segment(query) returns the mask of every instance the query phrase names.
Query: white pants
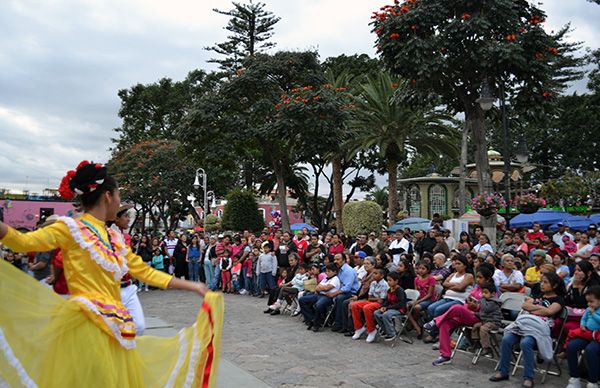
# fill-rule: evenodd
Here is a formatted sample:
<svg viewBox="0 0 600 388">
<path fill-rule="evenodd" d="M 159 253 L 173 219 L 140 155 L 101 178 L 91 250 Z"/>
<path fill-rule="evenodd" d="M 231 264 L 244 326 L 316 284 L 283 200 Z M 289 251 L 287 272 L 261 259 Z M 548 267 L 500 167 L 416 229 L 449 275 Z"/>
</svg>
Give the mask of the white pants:
<svg viewBox="0 0 600 388">
<path fill-rule="evenodd" d="M 122 303 L 132 316 L 136 329 L 136 336 L 142 336 L 145 329 L 145 320 L 143 310 L 141 304 L 137 295 L 137 286 L 132 284 L 126 287 L 120 289 Z"/>
</svg>

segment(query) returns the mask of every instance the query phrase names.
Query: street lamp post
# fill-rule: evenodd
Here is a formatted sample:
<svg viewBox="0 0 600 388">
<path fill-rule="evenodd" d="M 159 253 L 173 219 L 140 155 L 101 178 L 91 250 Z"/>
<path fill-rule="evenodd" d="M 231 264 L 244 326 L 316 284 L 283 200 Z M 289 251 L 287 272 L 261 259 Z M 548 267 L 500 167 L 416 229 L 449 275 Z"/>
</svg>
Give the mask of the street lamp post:
<svg viewBox="0 0 600 388">
<path fill-rule="evenodd" d="M 202 168 L 198 168 L 196 171 L 195 178 L 193 186 L 196 190 L 200 188 L 200 183 L 199 178 L 201 173 L 203 181 L 202 188 L 203 186 L 203 197 L 204 195 L 203 208 L 204 213 L 203 222 L 203 226 L 205 234 L 206 232 L 206 220 L 208 212 L 207 209 L 208 204 L 207 187 L 207 176 L 205 170 Z"/>
<path fill-rule="evenodd" d="M 511 154 L 509 148 L 509 131 L 507 115 L 506 111 L 505 94 L 505 87 L 504 82 L 500 82 L 500 100 L 502 119 L 503 128 L 504 158 L 504 180 L 505 184 L 506 218 L 506 222 L 508 223 L 510 216 L 510 166 Z"/>
</svg>

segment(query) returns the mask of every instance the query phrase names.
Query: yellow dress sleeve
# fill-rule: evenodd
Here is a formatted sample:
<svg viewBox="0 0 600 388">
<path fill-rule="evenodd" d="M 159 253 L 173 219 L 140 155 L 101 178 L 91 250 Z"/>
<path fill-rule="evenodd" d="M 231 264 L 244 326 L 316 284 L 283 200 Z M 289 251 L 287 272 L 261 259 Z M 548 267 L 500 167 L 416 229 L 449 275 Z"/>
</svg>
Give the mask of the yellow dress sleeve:
<svg viewBox="0 0 600 388">
<path fill-rule="evenodd" d="M 70 233 L 66 225 L 60 221 L 46 227 L 38 229 L 34 231 L 25 233 L 20 232 L 8 226 L 8 232 L 1 241 L 6 246 L 16 252 L 45 252 L 53 250 L 57 248 L 66 248 L 70 241 Z"/>
<path fill-rule="evenodd" d="M 126 259 L 130 274 L 137 279 L 156 287 L 166 289 L 171 281 L 172 280 L 172 276 L 157 270 L 146 264 L 141 258 L 141 257 L 133 253 L 129 247 L 127 247 Z"/>
</svg>

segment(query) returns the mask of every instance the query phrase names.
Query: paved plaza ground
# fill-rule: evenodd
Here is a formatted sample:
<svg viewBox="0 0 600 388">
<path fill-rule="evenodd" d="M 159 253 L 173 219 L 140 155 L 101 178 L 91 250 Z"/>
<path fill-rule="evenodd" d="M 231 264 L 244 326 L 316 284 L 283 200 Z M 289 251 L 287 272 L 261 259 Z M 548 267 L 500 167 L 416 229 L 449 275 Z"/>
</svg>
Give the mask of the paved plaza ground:
<svg viewBox="0 0 600 388">
<path fill-rule="evenodd" d="M 222 343 L 222 355 L 221 374 L 228 373 L 228 379 L 221 378 L 219 387 L 255 387 L 260 384 L 255 378 L 272 387 L 359 387 L 363 388 L 412 387 L 521 387 L 520 369 L 510 382 L 490 383 L 487 378 L 493 373 L 494 362 L 484 359 L 473 367 L 470 356 L 458 354 L 449 366 L 433 367 L 430 362 L 439 355 L 430 346 L 418 341 L 411 345 L 401 342 L 394 348 L 383 342 L 368 344 L 364 340 L 356 341 L 327 330 L 317 333 L 306 331 L 300 319 L 287 316 L 272 316 L 261 313 L 265 307 L 265 299 L 236 295 L 225 295 L 225 314 Z M 174 290 L 140 292 L 142 304 L 147 316 L 160 318 L 178 329 L 193 324 L 201 300 L 193 294 Z M 566 362 L 562 377 L 548 376 L 544 387 L 565 387 L 567 383 Z M 539 377 L 535 382 L 541 386 Z M 247 383 L 232 383 L 242 381 Z"/>
</svg>

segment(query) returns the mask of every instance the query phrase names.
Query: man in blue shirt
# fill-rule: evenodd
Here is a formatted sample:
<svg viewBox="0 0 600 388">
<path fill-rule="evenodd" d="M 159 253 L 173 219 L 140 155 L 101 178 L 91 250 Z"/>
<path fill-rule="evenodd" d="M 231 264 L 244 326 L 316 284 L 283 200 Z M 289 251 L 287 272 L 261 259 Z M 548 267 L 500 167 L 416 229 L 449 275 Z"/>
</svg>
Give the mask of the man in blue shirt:
<svg viewBox="0 0 600 388">
<path fill-rule="evenodd" d="M 335 318 L 335 322 L 332 328 L 332 332 L 341 332 L 343 329 L 343 311 L 342 309 L 344 301 L 352 296 L 357 294 L 360 287 L 356 271 L 346 263 L 342 254 L 336 254 L 334 257 L 334 263 L 339 269 L 338 275 L 341 285 L 340 290 L 329 295 L 334 298 Z"/>
</svg>

